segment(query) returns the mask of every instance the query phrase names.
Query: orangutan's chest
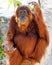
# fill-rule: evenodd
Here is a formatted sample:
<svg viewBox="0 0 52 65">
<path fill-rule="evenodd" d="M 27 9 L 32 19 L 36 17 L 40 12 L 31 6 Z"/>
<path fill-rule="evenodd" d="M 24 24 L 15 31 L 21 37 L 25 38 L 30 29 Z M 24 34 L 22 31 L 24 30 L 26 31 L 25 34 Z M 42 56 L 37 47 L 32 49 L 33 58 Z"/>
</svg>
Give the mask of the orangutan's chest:
<svg viewBox="0 0 52 65">
<path fill-rule="evenodd" d="M 28 55 L 32 52 L 34 48 L 36 43 L 37 37 L 36 35 L 28 35 L 26 36 L 24 35 L 19 34 L 15 36 L 14 40 L 16 44 L 25 56 L 27 54 Z"/>
</svg>

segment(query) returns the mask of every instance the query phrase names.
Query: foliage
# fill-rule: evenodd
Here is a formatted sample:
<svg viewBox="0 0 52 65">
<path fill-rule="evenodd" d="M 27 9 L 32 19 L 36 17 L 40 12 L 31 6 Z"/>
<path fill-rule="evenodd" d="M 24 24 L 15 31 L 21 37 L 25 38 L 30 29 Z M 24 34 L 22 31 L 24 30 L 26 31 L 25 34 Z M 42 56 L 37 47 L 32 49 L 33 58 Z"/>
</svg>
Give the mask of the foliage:
<svg viewBox="0 0 52 65">
<path fill-rule="evenodd" d="M 14 6 L 16 7 L 22 5 L 22 3 L 20 1 L 14 0 Z"/>
<path fill-rule="evenodd" d="M 22 5 L 22 3 L 18 0 L 8 0 L 9 4 L 9 8 L 12 2 L 13 2 L 15 8 Z M 28 7 L 29 7 L 32 12 L 33 10 L 33 8 L 32 7 L 28 5 Z"/>
<path fill-rule="evenodd" d="M 16 0 L 8 0 L 9 4 L 9 7 L 13 1 L 13 3 L 15 8 L 18 6 L 22 5 L 22 3 L 20 1 Z"/>
<path fill-rule="evenodd" d="M 4 55 L 2 47 L 2 42 L 4 41 L 0 39 L 0 59 L 2 59 Z"/>
</svg>

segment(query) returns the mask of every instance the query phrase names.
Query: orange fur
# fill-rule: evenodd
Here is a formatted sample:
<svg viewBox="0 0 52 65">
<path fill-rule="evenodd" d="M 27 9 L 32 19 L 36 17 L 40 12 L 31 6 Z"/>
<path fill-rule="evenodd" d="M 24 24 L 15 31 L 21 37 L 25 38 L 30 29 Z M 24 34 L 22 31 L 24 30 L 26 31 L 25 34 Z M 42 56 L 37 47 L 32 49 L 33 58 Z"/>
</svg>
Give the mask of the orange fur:
<svg viewBox="0 0 52 65">
<path fill-rule="evenodd" d="M 40 62 L 42 57 L 45 53 L 45 51 L 47 47 L 49 44 L 49 35 L 45 24 L 43 18 L 41 10 L 38 4 L 36 3 L 34 4 L 35 14 L 34 14 L 30 11 L 28 7 L 24 6 L 19 7 L 16 11 L 16 16 L 14 16 L 13 15 L 10 21 L 8 33 L 7 37 L 7 41 L 11 41 L 13 43 L 13 47 L 14 47 L 17 49 L 15 50 L 9 55 L 8 54 L 9 57 L 9 61 L 10 65 L 25 65 L 27 60 L 28 60 L 29 64 L 27 65 L 29 65 L 31 61 L 31 65 L 34 65 L 36 62 Z M 27 27 L 25 29 L 25 33 L 22 31 L 21 33 L 21 23 L 19 28 L 18 26 L 18 21 L 16 21 L 16 17 L 17 17 L 18 20 L 18 11 L 21 9 L 26 9 L 29 16 L 28 17 L 28 23 L 29 23 Z M 4 53 L 9 54 L 7 52 L 7 51 Z M 27 25 L 26 22 L 25 25 Z M 4 45 L 5 47 L 5 44 Z"/>
</svg>

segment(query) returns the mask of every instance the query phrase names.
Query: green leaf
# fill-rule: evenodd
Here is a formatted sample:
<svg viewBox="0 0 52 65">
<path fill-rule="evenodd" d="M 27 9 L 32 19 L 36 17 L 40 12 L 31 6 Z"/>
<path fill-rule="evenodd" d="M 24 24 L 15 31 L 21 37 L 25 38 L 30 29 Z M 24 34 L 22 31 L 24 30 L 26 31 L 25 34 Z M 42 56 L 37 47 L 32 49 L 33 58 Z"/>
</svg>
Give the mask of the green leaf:
<svg viewBox="0 0 52 65">
<path fill-rule="evenodd" d="M 12 2 L 13 2 L 15 9 L 18 5 L 19 6 L 23 4 L 19 1 L 17 0 L 8 0 L 9 3 L 8 8 L 8 10 L 10 6 Z"/>
<path fill-rule="evenodd" d="M 8 0 L 9 3 L 12 3 L 13 0 Z"/>
<path fill-rule="evenodd" d="M 4 41 L 0 40 L 0 44 L 2 44 L 2 42 Z"/>
<path fill-rule="evenodd" d="M 3 40 L 0 39 L 0 59 L 2 59 L 4 55 L 2 48 L 2 44 Z"/>
<path fill-rule="evenodd" d="M 23 4 L 19 1 L 15 0 L 13 0 L 14 6 L 15 7 L 22 5 Z"/>
</svg>

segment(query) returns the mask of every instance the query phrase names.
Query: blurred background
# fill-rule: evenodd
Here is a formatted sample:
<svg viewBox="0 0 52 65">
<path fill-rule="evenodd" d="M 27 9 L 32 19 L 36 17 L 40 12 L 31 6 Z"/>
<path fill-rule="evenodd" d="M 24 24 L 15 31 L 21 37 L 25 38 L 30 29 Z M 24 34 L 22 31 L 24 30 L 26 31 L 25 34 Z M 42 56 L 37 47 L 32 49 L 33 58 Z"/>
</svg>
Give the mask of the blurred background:
<svg viewBox="0 0 52 65">
<path fill-rule="evenodd" d="M 22 5 L 30 6 L 29 7 L 32 11 L 33 9 L 32 5 L 30 5 L 27 3 L 34 1 L 38 3 L 41 8 L 42 12 L 46 25 L 47 25 L 50 37 L 50 43 L 48 48 L 47 53 L 44 59 L 44 61 L 41 61 L 43 62 L 39 65 L 52 65 L 52 0 L 0 0 L 0 65 L 6 65 L 6 58 L 3 52 L 2 48 L 1 44 L 2 45 L 3 40 L 5 40 L 7 36 L 8 26 L 9 26 L 10 18 L 15 12 L 17 7 L 21 6 Z"/>
</svg>

